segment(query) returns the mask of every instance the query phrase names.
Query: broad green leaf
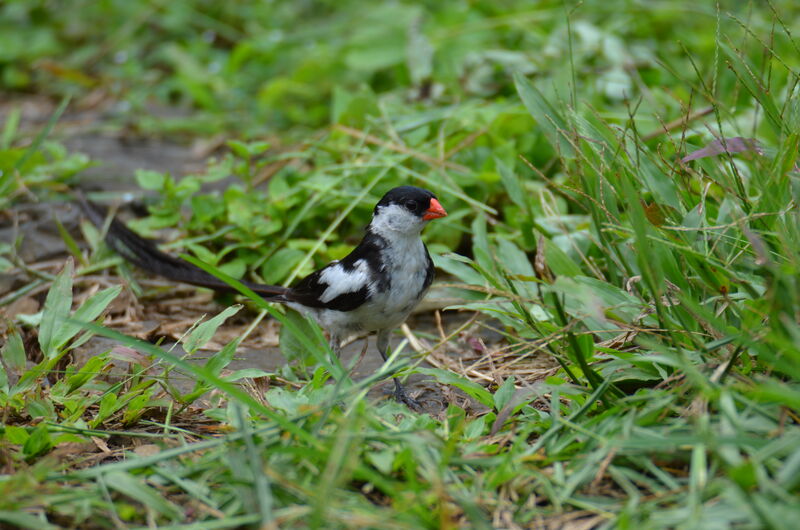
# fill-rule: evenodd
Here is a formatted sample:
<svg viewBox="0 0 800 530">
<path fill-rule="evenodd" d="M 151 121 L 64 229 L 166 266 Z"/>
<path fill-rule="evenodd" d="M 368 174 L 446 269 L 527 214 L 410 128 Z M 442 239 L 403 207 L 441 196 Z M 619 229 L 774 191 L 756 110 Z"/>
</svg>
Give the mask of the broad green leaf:
<svg viewBox="0 0 800 530">
<path fill-rule="evenodd" d="M 545 134 L 555 150 L 562 156 L 569 158 L 574 157 L 574 150 L 568 139 L 570 129 L 566 121 L 551 103 L 545 97 L 542 93 L 527 80 L 523 74 L 515 71 L 514 80 L 517 91 L 525 107 Z"/>
<path fill-rule="evenodd" d="M 294 268 L 302 261 L 306 253 L 298 249 L 286 247 L 280 249 L 267 259 L 260 269 L 261 275 L 264 281 L 269 284 L 278 284 L 286 279 Z"/>
<path fill-rule="evenodd" d="M 19 528 L 43 530 L 56 530 L 61 527 L 50 524 L 44 518 L 43 513 L 40 518 L 31 514 L 19 511 L 10 511 L 0 510 L 0 522 L 10 524 L 9 528 Z"/>
<path fill-rule="evenodd" d="M 654 200 L 660 205 L 666 205 L 679 211 L 683 211 L 683 207 L 678 196 L 674 179 L 671 175 L 667 175 L 658 164 L 655 163 L 655 157 L 645 156 L 640 159 L 640 163 L 637 172 L 638 177 L 644 181 L 651 192 Z"/>
<path fill-rule="evenodd" d="M 260 369 L 254 368 L 247 368 L 243 369 L 237 370 L 231 374 L 224 377 L 224 380 L 232 382 L 238 381 L 244 378 L 256 378 L 268 376 L 270 375 L 270 373 Z"/>
<path fill-rule="evenodd" d="M 45 303 L 38 338 L 40 347 L 46 358 L 52 358 L 57 352 L 59 335 L 64 324 L 64 320 L 68 317 L 72 302 L 72 291 L 73 259 L 69 257 L 62 270 L 57 276 L 48 293 Z"/>
<path fill-rule="evenodd" d="M 162 190 L 169 177 L 167 173 L 150 170 L 138 169 L 135 173 L 135 177 L 140 187 L 149 190 Z"/>
<path fill-rule="evenodd" d="M 241 338 L 236 338 L 228 343 L 218 352 L 212 355 L 208 360 L 206 364 L 206 368 L 215 375 L 219 375 L 224 368 L 228 366 L 235 354 Z"/>
<path fill-rule="evenodd" d="M 502 410 L 509 402 L 514 395 L 516 390 L 515 385 L 515 376 L 509 375 L 500 387 L 495 393 L 494 398 L 494 408 L 498 411 Z"/>
<path fill-rule="evenodd" d="M 184 347 L 188 353 L 194 353 L 205 345 L 213 336 L 221 324 L 230 317 L 237 313 L 241 309 L 242 305 L 234 305 L 227 308 L 214 317 L 198 325 L 189 335 L 184 341 Z"/>
<path fill-rule="evenodd" d="M 27 430 L 23 427 L 11 425 L 6 425 L 3 434 L 5 439 L 11 443 L 17 445 L 23 445 L 28 439 L 30 435 Z"/>
<path fill-rule="evenodd" d="M 97 355 L 89 359 L 79 372 L 69 376 L 66 380 L 67 390 L 67 394 L 71 393 L 82 387 L 100 375 L 108 360 L 108 354 Z"/>
<path fill-rule="evenodd" d="M 21 107 L 17 105 L 13 105 L 6 115 L 2 134 L 0 134 L 0 150 L 6 150 L 10 148 L 17 131 L 22 113 Z"/>
<path fill-rule="evenodd" d="M 65 322 L 59 327 L 52 340 L 52 344 L 56 349 L 60 349 L 81 330 L 81 325 L 77 322 L 90 322 L 97 318 L 105 310 L 109 303 L 115 299 L 121 291 L 122 286 L 117 286 L 110 287 L 96 293 L 86 300 L 74 313 L 71 320 L 76 322 Z"/>
<path fill-rule="evenodd" d="M 31 459 L 41 455 L 49 451 L 52 447 L 52 442 L 48 431 L 48 427 L 46 423 L 40 423 L 30 434 L 23 446 L 23 453 L 27 459 Z"/>
<path fill-rule="evenodd" d="M 572 277 L 582 274 L 580 267 L 560 248 L 549 239 L 545 239 L 544 242 L 545 247 L 544 252 L 547 265 L 552 270 L 554 274 Z"/>
<path fill-rule="evenodd" d="M 449 371 L 433 368 L 427 368 L 421 367 L 414 370 L 416 372 L 431 376 L 441 383 L 451 385 L 463 391 L 484 405 L 490 407 L 494 407 L 494 396 L 481 385 Z"/>
<path fill-rule="evenodd" d="M 472 230 L 473 246 L 473 251 L 475 258 L 475 262 L 485 271 L 489 272 L 495 270 L 495 262 L 490 249 L 487 231 L 486 220 L 484 214 L 479 214 L 474 220 L 471 226 Z"/>
<path fill-rule="evenodd" d="M 518 175 L 501 160 L 495 157 L 495 166 L 500 176 L 508 197 L 510 199 L 526 213 L 529 209 L 526 198 L 527 196 L 522 185 L 521 180 Z"/>
<path fill-rule="evenodd" d="M 309 348 L 307 343 L 299 339 L 296 333 L 290 330 L 286 327 L 282 327 L 280 333 L 280 348 L 282 353 L 287 360 L 296 360 L 309 361 L 318 357 L 313 353 L 314 348 Z M 296 329 L 308 337 L 313 337 L 312 323 L 302 315 L 295 311 L 287 311 L 285 316 L 288 321 L 292 322 Z"/>
<path fill-rule="evenodd" d="M 475 267 L 468 265 L 474 263 L 470 259 L 457 254 L 450 253 L 443 255 L 434 254 L 432 258 L 436 267 L 454 276 L 463 282 L 470 285 L 485 285 L 486 281 L 482 275 L 473 268 Z"/>
<path fill-rule="evenodd" d="M 162 493 L 149 486 L 141 479 L 123 471 L 112 471 L 106 475 L 105 482 L 110 488 L 142 504 L 146 507 L 172 520 L 182 520 L 184 517 L 183 512 L 178 506 L 167 500 Z"/>
<path fill-rule="evenodd" d="M 6 342 L 0 351 L 3 360 L 10 369 L 20 373 L 25 369 L 26 363 L 26 356 L 22 339 L 18 333 L 15 331 L 8 334 L 6 338 Z"/>
<path fill-rule="evenodd" d="M 100 401 L 99 409 L 94 419 L 90 423 L 94 428 L 101 423 L 117 410 L 119 409 L 117 395 L 113 393 L 106 393 Z"/>
<path fill-rule="evenodd" d="M 497 238 L 498 259 L 503 267 L 509 272 L 514 275 L 531 278 L 535 278 L 535 273 L 532 265 L 526 253 L 521 250 L 517 245 L 505 238 Z"/>
</svg>

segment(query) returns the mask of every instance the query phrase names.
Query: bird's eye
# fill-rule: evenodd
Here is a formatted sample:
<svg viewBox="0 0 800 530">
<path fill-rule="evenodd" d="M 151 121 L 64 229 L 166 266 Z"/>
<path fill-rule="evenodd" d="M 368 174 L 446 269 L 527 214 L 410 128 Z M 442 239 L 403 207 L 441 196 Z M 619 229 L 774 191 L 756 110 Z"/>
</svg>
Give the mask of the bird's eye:
<svg viewBox="0 0 800 530">
<path fill-rule="evenodd" d="M 408 210 L 415 211 L 417 208 L 417 202 L 413 200 L 409 200 L 406 202 L 406 206 Z"/>
</svg>

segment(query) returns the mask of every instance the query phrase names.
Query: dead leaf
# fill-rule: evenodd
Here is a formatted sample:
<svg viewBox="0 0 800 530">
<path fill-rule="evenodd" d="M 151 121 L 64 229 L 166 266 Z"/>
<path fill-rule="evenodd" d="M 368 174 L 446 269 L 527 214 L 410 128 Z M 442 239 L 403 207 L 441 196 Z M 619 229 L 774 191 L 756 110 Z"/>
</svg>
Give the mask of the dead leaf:
<svg viewBox="0 0 800 530">
<path fill-rule="evenodd" d="M 544 236 L 540 235 L 537 242 L 534 261 L 534 269 L 538 278 L 548 283 L 553 283 L 554 279 L 552 273 L 547 265 L 544 250 L 545 249 Z"/>
<path fill-rule="evenodd" d="M 135 447 L 133 450 L 134 453 L 139 456 L 144 457 L 152 456 L 161 452 L 161 448 L 157 445 L 153 444 L 146 444 Z"/>
<path fill-rule="evenodd" d="M 150 359 L 139 352 L 129 347 L 119 345 L 112 348 L 110 355 L 111 358 L 134 364 L 145 366 L 149 365 Z"/>
<path fill-rule="evenodd" d="M 753 151 L 762 156 L 765 152 L 756 139 L 752 138 L 738 137 L 730 138 L 716 139 L 703 148 L 697 150 L 682 158 L 681 162 L 685 163 L 694 160 L 719 155 L 726 152 L 732 154 L 749 151 Z"/>
<path fill-rule="evenodd" d="M 7 306 L 6 311 L 6 315 L 9 319 L 13 319 L 20 314 L 32 315 L 38 312 L 40 308 L 39 302 L 34 298 L 30 296 L 24 296 L 19 298 Z"/>
<path fill-rule="evenodd" d="M 78 457 L 95 453 L 94 449 L 95 449 L 94 445 L 88 442 L 65 442 L 59 444 L 51 451 L 50 456 L 55 458 L 59 461 L 63 462 L 72 460 Z"/>
<path fill-rule="evenodd" d="M 101 438 L 92 435 L 91 439 L 100 451 L 105 454 L 110 454 L 111 452 L 105 441 Z"/>
</svg>

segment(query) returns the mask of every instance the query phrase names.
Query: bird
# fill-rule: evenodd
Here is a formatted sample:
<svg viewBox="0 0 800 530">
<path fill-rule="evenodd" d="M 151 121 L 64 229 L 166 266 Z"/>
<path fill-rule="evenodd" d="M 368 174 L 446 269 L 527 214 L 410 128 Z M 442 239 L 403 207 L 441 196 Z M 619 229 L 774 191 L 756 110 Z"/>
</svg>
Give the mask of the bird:
<svg viewBox="0 0 800 530">
<path fill-rule="evenodd" d="M 303 278 L 291 287 L 275 286 L 244 281 L 242 283 L 267 301 L 283 304 L 314 319 L 329 334 L 331 348 L 338 355 L 343 341 L 354 336 L 375 333 L 377 350 L 385 362 L 388 357 L 391 332 L 403 323 L 426 294 L 434 278 L 434 265 L 427 248 L 421 238 L 421 232 L 430 221 L 447 216 L 447 212 L 432 191 L 405 184 L 390 190 L 375 204 L 372 217 L 359 244 L 344 258 L 332 262 Z M 229 285 L 191 263 L 162 252 L 151 242 L 136 234 L 116 218 L 112 218 L 104 237 L 107 245 L 139 268 L 172 280 L 222 291 L 235 291 Z M 82 207 L 90 221 L 98 227 L 105 226 L 107 214 L 101 207 L 79 196 Z M 420 409 L 420 404 L 408 394 L 398 379 L 394 378 L 394 399 L 413 409 Z"/>
</svg>

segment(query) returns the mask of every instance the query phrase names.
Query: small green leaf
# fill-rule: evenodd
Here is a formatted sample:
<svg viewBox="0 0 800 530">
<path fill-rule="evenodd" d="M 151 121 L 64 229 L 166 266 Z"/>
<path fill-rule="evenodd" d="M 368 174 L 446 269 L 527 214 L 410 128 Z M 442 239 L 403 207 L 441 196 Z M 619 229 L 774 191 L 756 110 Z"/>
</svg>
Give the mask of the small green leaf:
<svg viewBox="0 0 800 530">
<path fill-rule="evenodd" d="M 57 337 L 64 324 L 64 320 L 68 317 L 72 301 L 72 290 L 73 260 L 70 256 L 66 262 L 63 269 L 57 276 L 48 293 L 45 303 L 38 338 L 40 347 L 46 358 L 52 358 L 57 352 Z"/>
<path fill-rule="evenodd" d="M 525 107 L 545 134 L 550 142 L 560 155 L 570 158 L 574 156 L 574 150 L 568 139 L 569 128 L 566 121 L 551 103 L 546 99 L 544 95 L 527 80 L 524 75 L 519 72 L 515 72 L 514 81 L 519 95 Z"/>
<path fill-rule="evenodd" d="M 2 133 L 0 136 L 0 149 L 5 150 L 9 149 L 15 136 L 16 135 L 22 114 L 21 106 L 17 105 L 12 107 L 7 113 Z"/>
<path fill-rule="evenodd" d="M 254 368 L 246 368 L 244 369 L 236 370 L 231 374 L 222 378 L 226 381 L 230 382 L 234 382 L 240 380 L 244 378 L 256 378 L 268 376 L 270 375 L 270 373 L 260 369 Z"/>
<path fill-rule="evenodd" d="M 247 263 L 242 259 L 235 259 L 230 261 L 223 264 L 218 265 L 220 270 L 226 274 L 230 276 L 238 279 L 242 278 L 247 270 Z"/>
<path fill-rule="evenodd" d="M 106 393 L 101 399 L 99 409 L 95 417 L 91 422 L 91 426 L 96 426 L 102 423 L 107 418 L 117 410 L 117 395 L 112 393 Z"/>
<path fill-rule="evenodd" d="M 67 394 L 71 393 L 80 388 L 98 376 L 106 365 L 108 358 L 107 354 L 93 356 L 84 365 L 79 372 L 69 376 L 66 380 Z"/>
<path fill-rule="evenodd" d="M 121 291 L 122 286 L 118 286 L 110 287 L 96 293 L 87 299 L 74 313 L 69 322 L 65 322 L 58 330 L 54 336 L 52 342 L 55 349 L 60 349 L 81 330 L 81 323 L 93 321 L 105 310 L 109 303 L 115 299 Z"/>
<path fill-rule="evenodd" d="M 13 444 L 18 445 L 23 445 L 28 439 L 30 435 L 26 429 L 22 427 L 10 425 L 6 425 L 5 428 L 4 436 L 6 440 Z"/>
<path fill-rule="evenodd" d="M 247 143 L 248 152 L 253 156 L 257 156 L 265 152 L 269 149 L 271 145 L 269 142 L 261 141 L 250 142 L 248 145 Z"/>
<path fill-rule="evenodd" d="M 485 271 L 495 271 L 495 261 L 492 255 L 489 244 L 485 215 L 481 213 L 474 220 L 471 226 L 473 241 L 473 251 L 475 258 L 475 262 Z"/>
<path fill-rule="evenodd" d="M 25 410 L 30 417 L 35 419 L 42 418 L 49 420 L 55 420 L 57 417 L 54 406 L 53 401 L 49 399 L 37 398 L 28 398 L 25 403 Z"/>
<path fill-rule="evenodd" d="M 193 353 L 204 346 L 213 336 L 221 324 L 230 317 L 237 313 L 241 309 L 242 305 L 234 305 L 227 308 L 217 315 L 209 320 L 198 325 L 189 335 L 184 341 L 184 347 L 188 353 Z"/>
<path fill-rule="evenodd" d="M 512 242 L 504 238 L 497 238 L 498 258 L 506 270 L 512 274 L 524 277 L 535 277 L 535 273 L 532 265 L 527 255 L 516 245 Z"/>
<path fill-rule="evenodd" d="M 20 511 L 4 511 L 0 511 L 0 522 L 9 524 L 11 528 L 25 528 L 41 530 L 55 530 L 60 527 L 48 523 L 44 518 L 44 514 L 40 517 Z"/>
<path fill-rule="evenodd" d="M 236 140 L 229 140 L 225 143 L 237 157 L 244 159 L 250 158 L 250 153 L 246 144 L 243 142 Z"/>
<path fill-rule="evenodd" d="M 750 490 L 758 485 L 758 473 L 753 462 L 749 460 L 747 460 L 729 470 L 728 472 L 731 478 L 745 491 Z"/>
<path fill-rule="evenodd" d="M 513 396 L 516 390 L 515 385 L 515 376 L 509 375 L 504 382 L 496 392 L 494 396 L 494 406 L 497 411 L 501 410 L 506 406 Z"/>
<path fill-rule="evenodd" d="M 129 401 L 124 411 L 122 420 L 123 424 L 129 425 L 135 421 L 144 413 L 146 409 L 151 403 L 152 388 L 151 387 Z"/>
<path fill-rule="evenodd" d="M 554 274 L 571 277 L 580 275 L 581 271 L 580 267 L 565 252 L 549 239 L 544 240 L 545 247 L 544 252 L 547 264 Z"/>
<path fill-rule="evenodd" d="M 41 455 L 47 452 L 52 448 L 52 444 L 46 423 L 41 423 L 32 431 L 23 446 L 23 453 L 27 459 L 31 459 Z"/>
<path fill-rule="evenodd" d="M 106 482 L 109 487 L 126 496 L 139 502 L 148 508 L 172 520 L 183 520 L 183 513 L 179 507 L 165 499 L 161 493 L 147 485 L 144 481 L 128 473 L 121 471 L 112 471 L 106 475 Z"/>
<path fill-rule="evenodd" d="M 149 190 L 162 190 L 169 179 L 169 177 L 167 173 L 150 170 L 138 169 L 135 173 L 135 177 L 140 187 Z"/>
<path fill-rule="evenodd" d="M 206 364 L 206 368 L 215 375 L 219 375 L 221 372 L 232 360 L 241 339 L 237 338 L 227 344 L 218 352 L 210 357 Z"/>
<path fill-rule="evenodd" d="M 15 331 L 7 335 L 6 342 L 0 352 L 4 361 L 10 370 L 21 373 L 25 369 L 26 363 L 26 356 L 22 339 L 18 333 Z"/>
<path fill-rule="evenodd" d="M 55 223 L 58 231 L 67 248 L 74 258 L 78 260 L 82 265 L 86 265 L 83 255 L 78 245 L 69 232 L 65 229 L 58 216 L 54 216 Z"/>
<path fill-rule="evenodd" d="M 431 255 L 436 267 L 459 279 L 466 284 L 475 285 L 483 285 L 487 282 L 482 275 L 474 269 L 472 260 L 464 256 L 452 253 L 441 255 L 437 254 Z"/>
<path fill-rule="evenodd" d="M 261 275 L 265 282 L 269 284 L 278 284 L 287 278 L 291 272 L 303 259 L 306 253 L 298 249 L 288 247 L 280 249 L 271 256 L 266 261 L 260 269 Z"/>
<path fill-rule="evenodd" d="M 279 343 L 282 354 L 289 360 L 300 360 L 309 361 L 315 358 L 309 350 L 308 346 L 305 342 L 300 340 L 295 332 L 291 331 L 287 326 L 281 327 Z M 286 311 L 286 317 L 287 321 L 292 322 L 297 330 L 304 335 L 308 337 L 313 337 L 312 324 L 302 315 L 295 311 Z"/>
<path fill-rule="evenodd" d="M 463 391 L 484 405 L 490 407 L 494 406 L 494 396 L 482 386 L 474 382 L 464 378 L 452 372 L 444 370 L 432 368 L 424 368 L 420 367 L 415 370 L 415 372 L 431 376 L 441 383 L 451 385 Z"/>
<path fill-rule="evenodd" d="M 521 180 L 517 174 L 503 162 L 499 158 L 495 158 L 495 166 L 500 176 L 508 197 L 524 211 L 528 211 L 529 208 L 526 199 L 527 196 L 524 191 Z"/>
</svg>

